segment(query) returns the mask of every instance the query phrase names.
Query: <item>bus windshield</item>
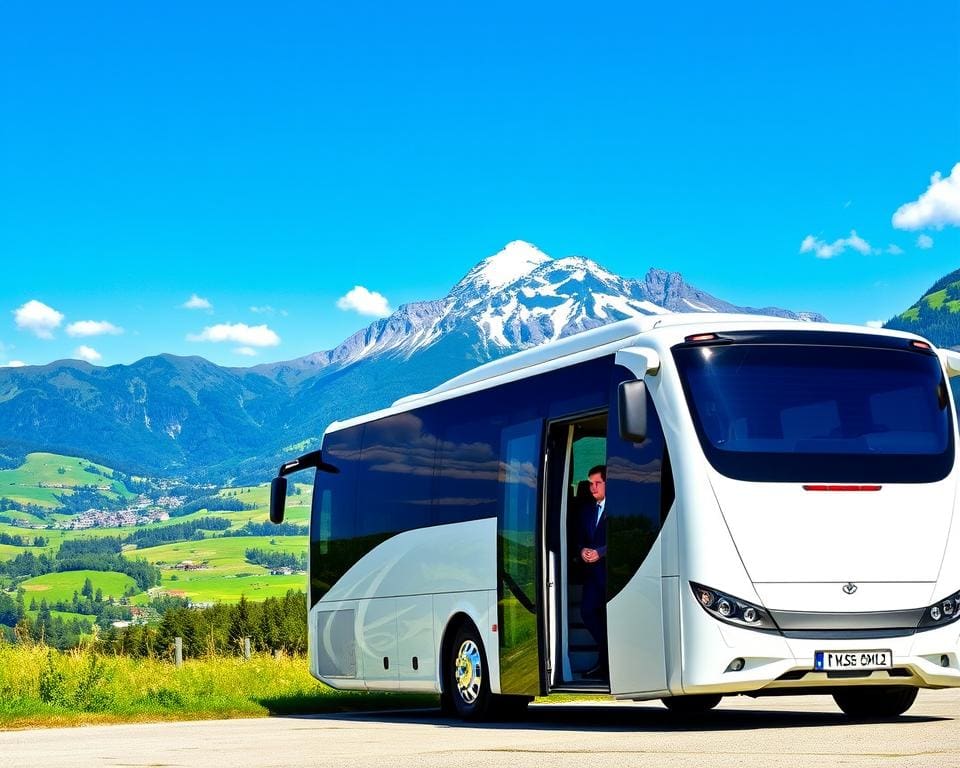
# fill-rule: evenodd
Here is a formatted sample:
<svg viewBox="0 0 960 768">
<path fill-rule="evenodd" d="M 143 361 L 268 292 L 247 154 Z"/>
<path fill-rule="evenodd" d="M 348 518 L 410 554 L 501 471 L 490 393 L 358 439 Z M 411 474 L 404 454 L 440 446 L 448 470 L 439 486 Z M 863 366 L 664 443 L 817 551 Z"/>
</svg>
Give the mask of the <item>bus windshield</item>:
<svg viewBox="0 0 960 768">
<path fill-rule="evenodd" d="M 709 345 L 680 345 L 673 352 L 698 436 L 709 461 L 719 472 L 735 479 L 778 482 L 913 483 L 942 480 L 952 468 L 954 448 L 947 386 L 936 355 L 900 348 L 790 344 L 737 343 Z"/>
</svg>

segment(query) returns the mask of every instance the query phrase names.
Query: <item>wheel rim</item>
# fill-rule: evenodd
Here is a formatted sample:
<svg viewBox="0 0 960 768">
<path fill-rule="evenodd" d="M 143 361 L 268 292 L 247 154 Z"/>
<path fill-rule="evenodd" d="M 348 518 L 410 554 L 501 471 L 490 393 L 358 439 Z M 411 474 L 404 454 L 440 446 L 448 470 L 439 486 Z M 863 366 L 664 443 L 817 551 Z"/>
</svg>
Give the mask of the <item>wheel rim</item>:
<svg viewBox="0 0 960 768">
<path fill-rule="evenodd" d="M 474 641 L 468 639 L 461 644 L 455 662 L 454 676 L 459 694 L 463 701 L 470 704 L 474 703 L 479 697 L 482 683 L 482 675 L 481 656 L 479 648 Z"/>
</svg>

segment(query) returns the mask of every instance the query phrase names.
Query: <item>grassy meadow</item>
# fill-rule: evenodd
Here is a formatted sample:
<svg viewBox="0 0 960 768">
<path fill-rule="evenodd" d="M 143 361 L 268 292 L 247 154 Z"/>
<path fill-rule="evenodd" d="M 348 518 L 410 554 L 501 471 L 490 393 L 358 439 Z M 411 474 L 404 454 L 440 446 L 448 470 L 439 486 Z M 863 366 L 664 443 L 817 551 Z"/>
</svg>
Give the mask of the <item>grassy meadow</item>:
<svg viewBox="0 0 960 768">
<path fill-rule="evenodd" d="M 62 653 L 42 646 L 13 646 L 0 643 L 0 728 L 48 727 L 96 723 L 242 717 L 362 710 L 402 706 L 434 706 L 437 696 L 334 691 L 311 678 L 303 658 L 254 656 L 247 662 L 238 657 L 187 660 L 180 669 L 168 662 L 151 659 L 134 660 L 121 656 L 104 656 L 88 649 Z"/>
<path fill-rule="evenodd" d="M 129 556 L 142 557 L 161 567 L 162 578 L 161 587 L 166 592 L 189 598 L 195 602 L 237 602 L 243 594 L 250 600 L 262 600 L 268 597 L 281 597 L 290 589 L 304 589 L 306 577 L 302 574 L 272 576 L 266 568 L 246 562 L 245 551 L 249 548 L 301 554 L 306 548 L 306 537 L 272 536 L 245 537 L 209 538 L 197 541 L 180 542 L 135 550 L 125 550 Z M 208 564 L 203 570 L 181 570 L 171 567 L 185 561 Z"/>
<path fill-rule="evenodd" d="M 0 544 L 0 562 L 14 558 L 17 555 L 27 550 L 27 548 L 4 544 Z"/>
<path fill-rule="evenodd" d="M 51 573 L 31 578 L 21 583 L 25 593 L 25 600 L 28 604 L 34 597 L 39 601 L 45 598 L 49 604 L 63 600 L 70 601 L 75 591 L 80 592 L 87 577 L 91 580 L 94 590 L 101 589 L 104 598 L 113 597 L 119 599 L 131 587 L 136 587 L 135 579 L 121 573 L 87 570 Z"/>
<path fill-rule="evenodd" d="M 109 468 L 81 458 L 39 452 L 28 454 L 24 464 L 15 469 L 0 470 L 0 494 L 14 501 L 34 504 L 52 509 L 58 506 L 56 495 L 71 494 L 73 488 L 84 486 L 93 487 L 110 485 L 110 490 L 102 492 L 113 499 L 134 497 L 121 482 L 112 479 L 113 471 Z M 85 466 L 91 466 L 100 471 L 102 476 L 84 470 Z M 40 488 L 39 484 L 65 486 L 62 488 Z M 17 517 L 30 517 L 24 513 L 16 513 Z"/>
</svg>

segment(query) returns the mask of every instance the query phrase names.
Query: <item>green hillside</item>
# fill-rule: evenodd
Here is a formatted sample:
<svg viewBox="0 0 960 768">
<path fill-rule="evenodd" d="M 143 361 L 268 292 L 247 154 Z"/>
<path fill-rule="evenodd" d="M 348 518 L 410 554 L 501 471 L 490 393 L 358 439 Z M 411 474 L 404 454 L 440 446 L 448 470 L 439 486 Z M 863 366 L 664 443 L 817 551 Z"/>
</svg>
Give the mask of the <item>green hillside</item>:
<svg viewBox="0 0 960 768">
<path fill-rule="evenodd" d="M 134 496 L 121 481 L 115 480 L 113 470 L 81 458 L 40 452 L 28 454 L 24 464 L 15 469 L 0 470 L 0 497 L 14 501 L 54 509 L 59 506 L 58 495 L 70 495 L 78 488 L 99 489 L 104 496 L 113 499 L 128 499 Z"/>
<path fill-rule="evenodd" d="M 131 577 L 118 573 L 86 570 L 46 574 L 26 580 L 20 586 L 25 590 L 25 598 L 28 604 L 33 597 L 39 602 L 42 598 L 51 603 L 63 600 L 71 600 L 74 592 L 81 592 L 87 577 L 91 580 L 94 589 L 101 589 L 104 598 L 113 597 L 119 599 L 131 587 L 135 587 L 136 583 Z"/>
<path fill-rule="evenodd" d="M 915 333 L 928 339 L 938 346 L 943 347 L 960 346 L 960 269 L 945 276 L 932 285 L 911 307 L 888 321 L 883 327 Z"/>
</svg>

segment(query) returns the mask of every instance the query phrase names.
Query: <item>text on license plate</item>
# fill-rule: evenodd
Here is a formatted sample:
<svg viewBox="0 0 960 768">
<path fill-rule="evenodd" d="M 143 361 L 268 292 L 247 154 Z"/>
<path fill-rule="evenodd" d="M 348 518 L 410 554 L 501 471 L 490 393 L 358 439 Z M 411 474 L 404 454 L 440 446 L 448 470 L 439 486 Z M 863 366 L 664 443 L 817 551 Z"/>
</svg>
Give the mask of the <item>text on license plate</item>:
<svg viewBox="0 0 960 768">
<path fill-rule="evenodd" d="M 891 650 L 858 650 L 856 651 L 816 651 L 814 659 L 814 670 L 819 671 L 889 669 L 893 666 Z"/>
</svg>

